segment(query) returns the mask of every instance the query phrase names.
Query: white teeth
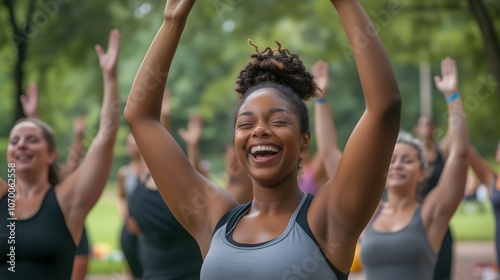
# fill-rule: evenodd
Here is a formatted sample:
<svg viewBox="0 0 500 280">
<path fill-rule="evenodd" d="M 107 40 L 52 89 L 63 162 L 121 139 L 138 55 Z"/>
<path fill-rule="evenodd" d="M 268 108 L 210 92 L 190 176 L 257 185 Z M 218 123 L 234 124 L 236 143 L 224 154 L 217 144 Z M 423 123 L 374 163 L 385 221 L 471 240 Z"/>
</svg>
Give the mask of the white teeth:
<svg viewBox="0 0 500 280">
<path fill-rule="evenodd" d="M 279 151 L 277 147 L 271 146 L 255 146 L 251 148 L 251 153 L 253 154 L 259 151 L 268 151 L 277 152 Z"/>
<path fill-rule="evenodd" d="M 24 160 L 29 159 L 33 156 L 26 154 L 20 154 L 16 156 L 16 159 L 20 160 Z"/>
</svg>

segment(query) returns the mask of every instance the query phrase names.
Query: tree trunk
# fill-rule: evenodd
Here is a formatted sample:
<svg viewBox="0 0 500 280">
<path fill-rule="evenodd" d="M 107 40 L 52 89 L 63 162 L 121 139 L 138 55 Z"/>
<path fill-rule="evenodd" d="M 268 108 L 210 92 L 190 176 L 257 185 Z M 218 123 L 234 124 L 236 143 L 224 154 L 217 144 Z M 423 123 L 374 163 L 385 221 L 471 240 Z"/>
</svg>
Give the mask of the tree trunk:
<svg viewBox="0 0 500 280">
<path fill-rule="evenodd" d="M 27 47 L 26 40 L 23 42 L 16 42 L 17 46 L 17 60 L 16 62 L 14 76 L 16 88 L 16 96 L 15 100 L 16 106 L 15 113 L 15 117 L 14 121 L 25 117 L 25 115 L 20 101 L 20 97 L 24 94 L 23 88 L 24 76 L 24 63 L 26 59 L 26 55 Z M 23 36 L 21 34 L 17 35 L 15 36 Z"/>
<path fill-rule="evenodd" d="M 484 4 L 482 0 L 468 0 L 469 6 L 471 12 L 474 16 L 477 22 L 484 40 L 486 59 L 489 64 L 490 70 L 499 85 L 500 81 L 500 47 L 498 39 L 496 34 L 494 28 L 492 21 Z M 499 93 L 500 95 L 500 87 L 496 87 Z"/>
<path fill-rule="evenodd" d="M 30 30 L 32 21 L 31 19 L 34 9 L 35 0 L 31 0 L 26 15 L 24 28 L 19 28 L 15 18 L 14 4 L 12 0 L 4 0 L 3 3 L 7 7 L 9 14 L 9 20 L 12 26 L 13 42 L 17 51 L 17 59 L 14 71 L 15 91 L 14 122 L 19 119 L 25 117 L 20 99 L 24 92 L 23 88 L 24 76 L 24 64 L 27 58 L 28 34 Z"/>
</svg>

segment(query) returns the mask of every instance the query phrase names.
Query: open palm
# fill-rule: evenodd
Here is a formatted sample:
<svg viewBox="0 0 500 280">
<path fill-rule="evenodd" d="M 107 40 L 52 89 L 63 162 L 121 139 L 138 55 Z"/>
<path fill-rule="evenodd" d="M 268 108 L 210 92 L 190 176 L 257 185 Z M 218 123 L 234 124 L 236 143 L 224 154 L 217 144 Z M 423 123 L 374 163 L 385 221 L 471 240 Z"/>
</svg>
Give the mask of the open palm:
<svg viewBox="0 0 500 280">
<path fill-rule="evenodd" d="M 116 72 L 116 67 L 117 65 L 120 46 L 120 35 L 119 30 L 115 29 L 111 31 L 109 36 L 107 52 L 104 52 L 103 47 L 97 44 L 95 48 L 98 56 L 100 66 L 103 72 L 108 74 Z"/>
<path fill-rule="evenodd" d="M 434 77 L 435 84 L 439 91 L 443 93 L 446 96 L 450 95 L 458 90 L 458 73 L 456 63 L 454 59 L 447 57 L 441 63 L 441 77 L 437 76 Z"/>
<path fill-rule="evenodd" d="M 179 129 L 179 134 L 183 140 L 187 145 L 195 145 L 198 143 L 201 136 L 203 126 L 201 117 L 198 115 L 193 115 L 189 120 L 187 130 L 183 129 Z"/>
<path fill-rule="evenodd" d="M 317 61 L 312 67 L 312 73 L 314 77 L 314 80 L 318 86 L 320 90 L 320 97 L 325 97 L 327 89 L 329 85 L 328 69 L 328 65 L 326 62 L 322 61 Z"/>
<path fill-rule="evenodd" d="M 39 94 L 37 85 L 35 82 L 31 82 L 28 88 L 26 95 L 24 95 L 20 96 L 20 100 L 22 105 L 23 111 L 26 116 L 30 118 L 37 118 L 38 116 L 39 100 Z"/>
<path fill-rule="evenodd" d="M 80 114 L 73 122 L 73 126 L 74 132 L 75 134 L 82 135 L 85 129 L 86 125 L 86 118 L 84 114 Z"/>
</svg>

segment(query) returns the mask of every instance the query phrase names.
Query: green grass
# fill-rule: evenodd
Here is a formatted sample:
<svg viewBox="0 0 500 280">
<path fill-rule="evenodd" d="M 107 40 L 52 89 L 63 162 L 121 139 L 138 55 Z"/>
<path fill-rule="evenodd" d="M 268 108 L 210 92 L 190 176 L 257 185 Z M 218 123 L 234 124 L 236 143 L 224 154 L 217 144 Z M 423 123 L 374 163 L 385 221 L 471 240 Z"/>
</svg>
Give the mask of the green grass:
<svg viewBox="0 0 500 280">
<path fill-rule="evenodd" d="M 489 241 L 494 240 L 494 218 L 490 203 L 487 203 L 483 212 L 480 212 L 477 207 L 473 208 L 475 210 L 468 214 L 465 211 L 465 206 L 463 202 L 457 211 L 451 221 L 451 227 L 453 234 L 454 240 L 461 241 Z"/>
<path fill-rule="evenodd" d="M 104 243 L 109 244 L 112 249 L 120 249 L 119 238 L 122 222 L 118 210 L 116 185 L 110 184 L 106 188 L 102 196 L 87 218 L 86 224 L 90 240 L 94 246 L 99 243 Z M 490 204 L 488 203 L 484 212 L 481 213 L 476 210 L 469 214 L 465 213 L 463 204 L 458 209 L 451 222 L 455 242 L 466 241 L 484 241 L 493 240 L 494 232 L 494 220 Z M 101 260 L 91 259 L 89 269 L 89 274 L 123 274 L 126 270 L 126 266 L 123 261 L 115 262 L 107 260 Z"/>
<path fill-rule="evenodd" d="M 113 250 L 120 250 L 120 243 L 119 239 L 122 222 L 118 209 L 117 191 L 115 185 L 108 185 L 103 194 L 96 205 L 89 214 L 86 221 L 86 225 L 89 237 L 94 247 L 101 243 L 104 244 L 109 244 Z M 124 261 L 115 262 L 108 260 L 103 260 L 91 259 L 89 266 L 89 274 L 113 274 L 115 273 L 122 274 L 127 270 Z"/>
</svg>

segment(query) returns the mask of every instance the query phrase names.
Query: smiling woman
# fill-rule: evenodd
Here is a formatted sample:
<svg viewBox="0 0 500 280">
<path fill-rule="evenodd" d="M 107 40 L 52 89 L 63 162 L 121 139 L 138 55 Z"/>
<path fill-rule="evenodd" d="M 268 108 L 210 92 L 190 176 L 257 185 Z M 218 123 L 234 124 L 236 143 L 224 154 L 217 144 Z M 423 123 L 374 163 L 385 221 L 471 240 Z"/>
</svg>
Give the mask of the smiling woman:
<svg viewBox="0 0 500 280">
<path fill-rule="evenodd" d="M 463 197 L 468 163 L 468 131 L 461 100 L 456 87 L 444 87 L 443 85 L 457 80 L 457 69 L 454 59 L 447 58 L 442 61 L 442 77 L 435 78 L 437 87 L 443 94 L 448 104 L 449 121 L 450 153 L 436 187 L 421 204 L 418 195 L 418 186 L 425 182 L 427 161 L 422 144 L 410 135 L 401 132 L 396 144 L 389 167 L 386 186 L 387 190 L 387 201 L 380 207 L 372 221 L 368 226 L 362 242 L 361 255 L 363 264 L 368 280 L 397 279 L 420 280 L 432 279 L 438 257 L 438 253 L 447 230 L 449 222 Z"/>
<path fill-rule="evenodd" d="M 54 169 L 57 152 L 53 133 L 50 127 L 42 121 L 34 119 L 24 119 L 17 122 L 11 130 L 7 150 L 7 161 L 15 167 L 16 180 L 9 188 L 9 196 L 0 191 L 0 241 L 0 279 L 70 279 L 76 246 L 80 241 L 86 216 L 97 201 L 105 185 L 111 168 L 114 142 L 119 125 L 119 116 L 115 106 L 119 103 L 116 70 L 119 47 L 119 32 L 115 30 L 110 33 L 108 50 L 106 54 L 99 45 L 96 49 L 104 79 L 104 93 L 99 128 L 98 132 L 81 164 L 71 173 L 60 181 Z M 7 224 L 11 219 L 15 219 L 15 241 L 9 243 L 2 239 L 6 237 Z M 10 187 L 15 189 L 15 209 L 11 209 L 11 196 Z M 11 254 L 15 255 L 15 262 L 8 263 Z"/>
<path fill-rule="evenodd" d="M 310 140 L 308 113 L 304 101 L 317 94 L 317 86 L 300 59 L 279 45 L 275 51 L 270 48 L 255 52 L 238 77 L 236 90 L 240 97 L 234 120 L 234 146 L 238 161 L 251 178 L 254 197 L 249 203 L 238 206 L 235 200 L 224 190 L 215 185 L 197 172 L 190 163 L 172 136 L 160 123 L 161 102 L 166 79 L 188 16 L 194 4 L 195 0 L 168 0 L 165 7 L 164 20 L 138 72 L 130 93 L 124 115 L 142 155 L 163 198 L 178 221 L 197 242 L 204 258 L 200 279 L 317 279 L 346 279 L 351 265 L 357 240 L 376 208 L 384 187 L 385 177 L 399 128 L 401 105 L 400 95 L 389 60 L 379 38 L 373 34 L 369 44 L 363 46 L 363 51 L 354 52 L 366 102 L 366 110 L 352 134 L 346 146 L 334 178 L 326 183 L 314 197 L 300 192 L 297 176 L 303 154 Z M 359 30 L 373 26 L 359 1 L 331 0 L 340 18 L 351 44 L 356 47 Z M 155 69 L 156 88 L 151 85 L 151 69 Z M 352 176 L 352 170 L 363 170 L 361 176 Z"/>
</svg>

